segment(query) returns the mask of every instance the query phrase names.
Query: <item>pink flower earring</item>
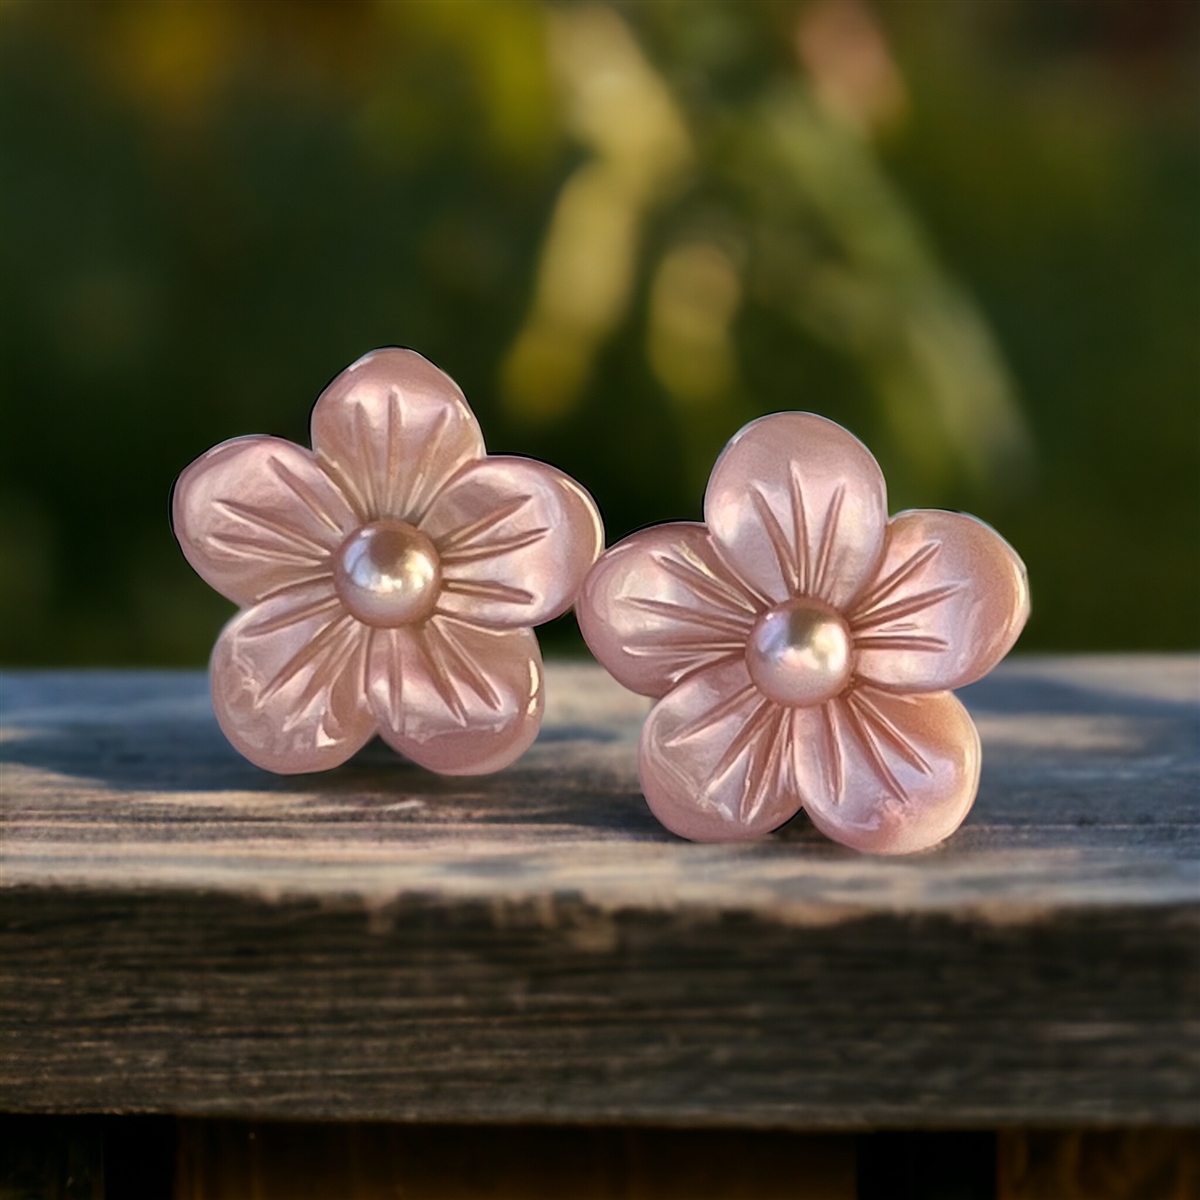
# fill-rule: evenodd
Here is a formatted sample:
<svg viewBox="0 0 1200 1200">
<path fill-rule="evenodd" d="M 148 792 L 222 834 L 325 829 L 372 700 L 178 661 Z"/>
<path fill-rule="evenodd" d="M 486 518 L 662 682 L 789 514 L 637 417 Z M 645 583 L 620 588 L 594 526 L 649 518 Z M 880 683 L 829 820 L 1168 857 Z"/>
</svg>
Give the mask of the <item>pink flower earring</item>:
<svg viewBox="0 0 1200 1200">
<path fill-rule="evenodd" d="M 337 377 L 319 397 L 312 415 L 312 451 L 268 435 L 236 438 L 210 450 L 180 474 L 173 497 L 173 526 L 185 556 L 207 583 L 243 608 L 220 633 L 210 664 L 213 703 L 220 726 L 239 752 L 262 768 L 283 773 L 318 771 L 341 765 L 377 732 L 400 753 L 426 768 L 448 774 L 480 774 L 505 767 L 525 751 L 538 733 L 543 709 L 542 663 L 532 626 L 566 612 L 603 546 L 602 523 L 592 498 L 564 473 L 532 459 L 487 456 L 479 427 L 460 390 L 448 376 L 412 350 L 384 349 L 368 354 Z"/>
<path fill-rule="evenodd" d="M 637 532 L 604 554 L 588 575 L 576 607 L 584 637 L 600 662 L 626 687 L 658 699 L 643 728 L 639 758 L 643 791 L 653 812 L 670 831 L 697 841 L 744 839 L 769 833 L 804 808 L 820 831 L 847 846 L 880 854 L 903 854 L 933 846 L 957 829 L 973 803 L 979 780 L 980 746 L 974 723 L 950 690 L 982 677 L 1008 653 L 1028 618 L 1029 598 L 1025 568 L 1013 549 L 987 525 L 967 515 L 919 509 L 888 519 L 884 478 L 870 452 L 847 431 L 817 415 L 786 412 L 760 418 L 738 433 L 719 457 L 705 493 L 705 524 L 672 523 Z"/>
</svg>

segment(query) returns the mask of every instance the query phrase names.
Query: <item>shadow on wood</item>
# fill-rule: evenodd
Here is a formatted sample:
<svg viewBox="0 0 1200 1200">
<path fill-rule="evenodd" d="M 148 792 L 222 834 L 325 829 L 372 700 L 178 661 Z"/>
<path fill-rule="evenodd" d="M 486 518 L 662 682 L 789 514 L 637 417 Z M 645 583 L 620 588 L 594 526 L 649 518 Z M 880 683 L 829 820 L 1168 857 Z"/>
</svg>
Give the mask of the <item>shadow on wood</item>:
<svg viewBox="0 0 1200 1200">
<path fill-rule="evenodd" d="M 411 1126 L 376 1124 L 336 1125 L 182 1121 L 179 1130 L 179 1163 L 175 1200 L 389 1200 L 398 1196 L 419 1200 L 697 1200 L 851 1200 L 855 1197 L 853 1142 L 849 1137 L 750 1132 L 581 1128 Z"/>
</svg>

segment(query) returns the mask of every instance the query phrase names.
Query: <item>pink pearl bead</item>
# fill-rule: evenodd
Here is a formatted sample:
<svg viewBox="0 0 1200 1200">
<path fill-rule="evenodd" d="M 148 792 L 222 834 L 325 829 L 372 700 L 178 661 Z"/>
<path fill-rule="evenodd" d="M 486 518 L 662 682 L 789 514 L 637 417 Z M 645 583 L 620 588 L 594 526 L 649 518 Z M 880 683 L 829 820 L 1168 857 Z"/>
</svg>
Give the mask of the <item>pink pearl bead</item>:
<svg viewBox="0 0 1200 1200">
<path fill-rule="evenodd" d="M 850 677 L 851 657 L 851 637 L 845 621 L 831 607 L 806 598 L 800 598 L 770 609 L 757 619 L 747 643 L 746 658 L 751 677 L 762 693 L 778 703 L 791 706 L 810 706 L 833 698 L 843 690 Z"/>
<path fill-rule="evenodd" d="M 365 624 L 377 627 L 392 627 L 419 622 L 432 612 L 441 586 L 440 560 L 431 539 L 407 522 L 392 519 L 373 522 L 360 528 L 343 543 L 335 558 L 335 587 L 348 611 Z"/>
</svg>

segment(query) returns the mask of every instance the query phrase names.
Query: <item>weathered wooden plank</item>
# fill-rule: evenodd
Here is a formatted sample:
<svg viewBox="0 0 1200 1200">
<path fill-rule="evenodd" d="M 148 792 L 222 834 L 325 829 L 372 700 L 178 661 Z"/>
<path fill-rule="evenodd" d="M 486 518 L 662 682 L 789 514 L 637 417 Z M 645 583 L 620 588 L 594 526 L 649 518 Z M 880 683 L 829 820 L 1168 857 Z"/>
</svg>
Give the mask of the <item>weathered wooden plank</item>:
<svg viewBox="0 0 1200 1200">
<path fill-rule="evenodd" d="M 1018 659 L 964 694 L 984 733 L 985 764 L 979 802 L 964 828 L 945 846 L 908 860 L 869 860 L 824 841 L 802 817 L 762 844 L 708 848 L 679 842 L 655 825 L 636 789 L 636 734 L 645 705 L 585 665 L 551 667 L 545 733 L 520 764 L 492 778 L 462 781 L 431 777 L 374 745 L 338 773 L 278 779 L 242 763 L 216 731 L 199 676 L 187 674 L 11 674 L 3 677 L 3 1081 L 6 1106 L 23 1111 L 143 1110 L 203 1114 L 468 1120 L 633 1121 L 805 1127 L 862 1125 L 1200 1121 L 1200 761 L 1196 658 Z"/>
</svg>

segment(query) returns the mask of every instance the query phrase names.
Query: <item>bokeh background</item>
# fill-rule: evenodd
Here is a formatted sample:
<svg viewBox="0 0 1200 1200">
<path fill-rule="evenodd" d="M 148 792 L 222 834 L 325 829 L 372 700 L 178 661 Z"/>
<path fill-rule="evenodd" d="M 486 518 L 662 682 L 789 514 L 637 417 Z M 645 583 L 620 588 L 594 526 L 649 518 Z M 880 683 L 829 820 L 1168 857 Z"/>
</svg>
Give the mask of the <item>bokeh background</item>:
<svg viewBox="0 0 1200 1200">
<path fill-rule="evenodd" d="M 214 442 L 262 431 L 306 442 L 309 406 L 332 375 L 370 348 L 391 343 L 418 348 L 461 382 L 494 450 L 543 456 L 579 478 L 599 500 L 611 540 L 651 521 L 698 516 L 703 483 L 717 450 L 747 419 L 775 409 L 808 408 L 844 423 L 876 450 L 890 481 L 892 506 L 965 507 L 995 524 L 1028 561 L 1035 603 L 1024 649 L 1176 648 L 1200 642 L 1200 231 L 1199 6 L 1191 0 L 684 0 L 541 4 L 531 0 L 288 0 L 0 0 L 0 659 L 9 663 L 202 663 L 229 608 L 188 570 L 168 530 L 167 503 L 173 476 Z M 548 634 L 551 648 L 578 646 L 568 619 Z"/>
</svg>

